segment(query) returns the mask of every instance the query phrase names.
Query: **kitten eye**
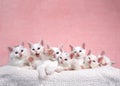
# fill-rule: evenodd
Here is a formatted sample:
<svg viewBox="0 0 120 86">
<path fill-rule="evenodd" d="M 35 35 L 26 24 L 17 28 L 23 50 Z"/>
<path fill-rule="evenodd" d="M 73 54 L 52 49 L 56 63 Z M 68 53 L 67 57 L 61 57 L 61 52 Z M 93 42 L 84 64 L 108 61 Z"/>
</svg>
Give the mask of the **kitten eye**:
<svg viewBox="0 0 120 86">
<path fill-rule="evenodd" d="M 87 58 L 90 60 L 90 57 Z"/>
<path fill-rule="evenodd" d="M 59 58 L 62 59 L 62 57 Z"/>
<path fill-rule="evenodd" d="M 82 50 L 79 50 L 79 52 L 82 52 Z"/>
<path fill-rule="evenodd" d="M 93 62 L 96 62 L 94 59 Z"/>
<path fill-rule="evenodd" d="M 15 52 L 15 54 L 18 54 L 18 52 Z"/>
<path fill-rule="evenodd" d="M 77 53 L 75 50 L 74 53 Z"/>
<path fill-rule="evenodd" d="M 69 59 L 64 59 L 66 61 Z"/>
<path fill-rule="evenodd" d="M 39 46 L 38 51 L 40 48 Z"/>
<path fill-rule="evenodd" d="M 23 50 L 20 51 L 23 52 Z"/>
<path fill-rule="evenodd" d="M 34 51 L 36 49 L 31 49 Z"/>
<path fill-rule="evenodd" d="M 59 54 L 59 52 L 56 52 L 56 54 Z"/>
</svg>

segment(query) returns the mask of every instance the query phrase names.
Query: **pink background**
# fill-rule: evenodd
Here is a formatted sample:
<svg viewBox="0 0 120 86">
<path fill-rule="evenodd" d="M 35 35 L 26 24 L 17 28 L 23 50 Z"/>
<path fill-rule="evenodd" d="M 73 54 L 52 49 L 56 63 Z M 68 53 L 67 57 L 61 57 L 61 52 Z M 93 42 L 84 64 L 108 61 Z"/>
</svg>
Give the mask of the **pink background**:
<svg viewBox="0 0 120 86">
<path fill-rule="evenodd" d="M 59 46 L 60 44 L 64 44 L 64 46 L 65 50 L 69 51 L 70 50 L 68 46 L 69 44 L 73 44 L 74 46 L 79 45 L 81 45 L 84 41 L 86 44 L 86 50 L 91 49 L 93 53 L 97 55 L 98 54 L 103 50 L 105 50 L 107 55 L 108 56 L 117 63 L 113 66 L 120 68 L 120 1 L 118 0 L 0 0 L 0 65 L 5 65 L 8 61 L 8 59 L 9 53 L 7 49 L 8 46 L 13 46 L 19 44 L 20 44 L 23 40 L 28 47 L 27 42 L 33 41 L 31 42 L 37 42 L 41 40 L 42 39 L 44 39 L 46 44 L 50 44 L 53 46 Z"/>
</svg>

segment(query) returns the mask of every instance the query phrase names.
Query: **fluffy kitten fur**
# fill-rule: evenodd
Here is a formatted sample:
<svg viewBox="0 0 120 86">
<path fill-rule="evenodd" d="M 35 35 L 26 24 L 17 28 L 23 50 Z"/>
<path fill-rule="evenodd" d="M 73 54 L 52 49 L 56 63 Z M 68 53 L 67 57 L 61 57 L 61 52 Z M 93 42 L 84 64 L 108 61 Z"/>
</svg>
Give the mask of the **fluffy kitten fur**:
<svg viewBox="0 0 120 86">
<path fill-rule="evenodd" d="M 34 68 L 36 69 L 37 66 L 41 64 L 42 64 L 44 56 L 44 52 L 45 52 L 44 48 L 44 44 L 43 39 L 41 42 L 32 44 L 33 43 L 29 43 L 30 51 L 30 56 L 28 60 L 29 64 L 30 65 Z"/>
<path fill-rule="evenodd" d="M 84 68 L 94 68 L 99 67 L 99 64 L 98 59 L 95 55 L 91 54 L 91 50 L 90 49 L 85 59 L 84 64 Z"/>
<path fill-rule="evenodd" d="M 64 71 L 69 70 L 71 69 L 71 58 L 70 58 L 68 53 L 64 52 L 58 57 L 58 61 L 59 65 L 56 70 L 56 72 L 60 72 L 66 70 Z"/>
<path fill-rule="evenodd" d="M 84 42 L 82 45 L 82 47 L 74 47 L 71 45 L 70 44 L 71 52 L 70 56 L 72 60 L 71 64 L 71 68 L 74 70 L 81 69 L 83 68 L 84 59 L 86 55 L 85 44 Z"/>
<path fill-rule="evenodd" d="M 22 43 L 22 44 L 13 48 L 9 47 L 8 48 L 10 52 L 10 56 L 9 65 L 17 66 L 21 66 L 19 67 L 24 66 L 27 64 L 27 60 L 28 56 L 29 56 L 28 51 L 24 46 L 24 43 Z"/>
<path fill-rule="evenodd" d="M 99 66 L 110 66 L 114 63 L 110 60 L 111 59 L 106 56 L 104 51 L 102 51 L 100 55 L 98 55 L 99 62 Z"/>
<path fill-rule="evenodd" d="M 57 68 L 58 64 L 58 61 L 57 60 L 59 56 L 60 56 L 62 52 L 60 48 L 52 47 L 47 46 L 49 47 L 47 47 L 48 49 L 46 53 L 46 55 L 47 55 L 49 59 L 45 61 L 44 62 L 43 64 L 38 66 L 37 71 L 38 69 L 39 76 L 40 78 L 45 79 L 49 76 L 47 75 L 50 75 L 54 73 L 56 68 Z"/>
</svg>

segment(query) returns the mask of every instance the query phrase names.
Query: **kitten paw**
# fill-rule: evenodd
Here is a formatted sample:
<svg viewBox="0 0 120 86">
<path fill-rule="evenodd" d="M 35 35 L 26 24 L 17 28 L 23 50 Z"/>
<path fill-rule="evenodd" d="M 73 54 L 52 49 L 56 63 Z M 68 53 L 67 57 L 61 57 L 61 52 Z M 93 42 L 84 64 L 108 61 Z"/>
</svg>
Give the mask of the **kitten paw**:
<svg viewBox="0 0 120 86">
<path fill-rule="evenodd" d="M 59 69 L 58 69 L 54 70 L 59 73 L 63 71 Z"/>
</svg>

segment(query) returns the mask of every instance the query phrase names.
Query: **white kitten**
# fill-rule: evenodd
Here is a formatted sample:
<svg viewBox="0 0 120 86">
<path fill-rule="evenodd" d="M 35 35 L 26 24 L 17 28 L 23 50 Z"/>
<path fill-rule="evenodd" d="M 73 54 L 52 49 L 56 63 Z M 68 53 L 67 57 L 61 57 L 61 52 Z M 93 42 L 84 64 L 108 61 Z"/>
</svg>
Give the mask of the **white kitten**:
<svg viewBox="0 0 120 86">
<path fill-rule="evenodd" d="M 64 71 L 69 70 L 71 69 L 71 58 L 70 58 L 68 53 L 64 52 L 58 57 L 58 61 L 59 65 L 56 70 L 56 72 L 60 72 L 66 70 Z"/>
<path fill-rule="evenodd" d="M 17 66 L 21 66 L 19 67 L 24 66 L 25 66 L 27 62 L 28 55 L 29 55 L 27 50 L 24 46 L 24 43 L 22 43 L 22 45 L 17 46 L 13 48 L 9 47 L 8 48 L 10 52 L 10 56 L 9 65 Z"/>
<path fill-rule="evenodd" d="M 82 45 L 82 47 L 74 47 L 74 49 L 72 45 L 70 45 L 70 47 L 72 52 L 71 52 L 70 56 L 72 60 L 71 65 L 71 66 L 73 70 L 82 69 L 83 67 L 84 59 L 86 55 L 85 44 L 84 42 Z"/>
<path fill-rule="evenodd" d="M 39 65 L 42 64 L 44 56 L 44 52 L 45 52 L 44 48 L 44 44 L 42 39 L 41 43 L 33 43 L 35 44 L 29 43 L 30 50 L 30 54 L 31 54 L 28 60 L 30 65 L 34 68 L 35 68 Z"/>
<path fill-rule="evenodd" d="M 98 59 L 95 55 L 91 54 L 91 50 L 90 49 L 85 59 L 84 65 L 85 63 L 84 68 L 95 68 L 99 66 Z"/>
<path fill-rule="evenodd" d="M 102 51 L 100 55 L 98 55 L 99 62 L 99 66 L 110 66 L 114 63 L 110 60 L 111 59 L 106 56 L 104 51 Z"/>
<path fill-rule="evenodd" d="M 60 56 L 62 51 L 61 50 L 60 48 L 52 47 L 47 46 L 49 47 L 47 47 L 48 49 L 46 53 L 47 57 L 48 55 L 49 60 L 44 61 L 44 63 L 42 65 L 38 66 L 37 71 L 38 69 L 39 77 L 43 79 L 47 78 L 48 75 L 50 75 L 54 73 L 56 68 L 57 68 L 58 64 L 58 61 L 57 60 L 59 56 Z"/>
</svg>

